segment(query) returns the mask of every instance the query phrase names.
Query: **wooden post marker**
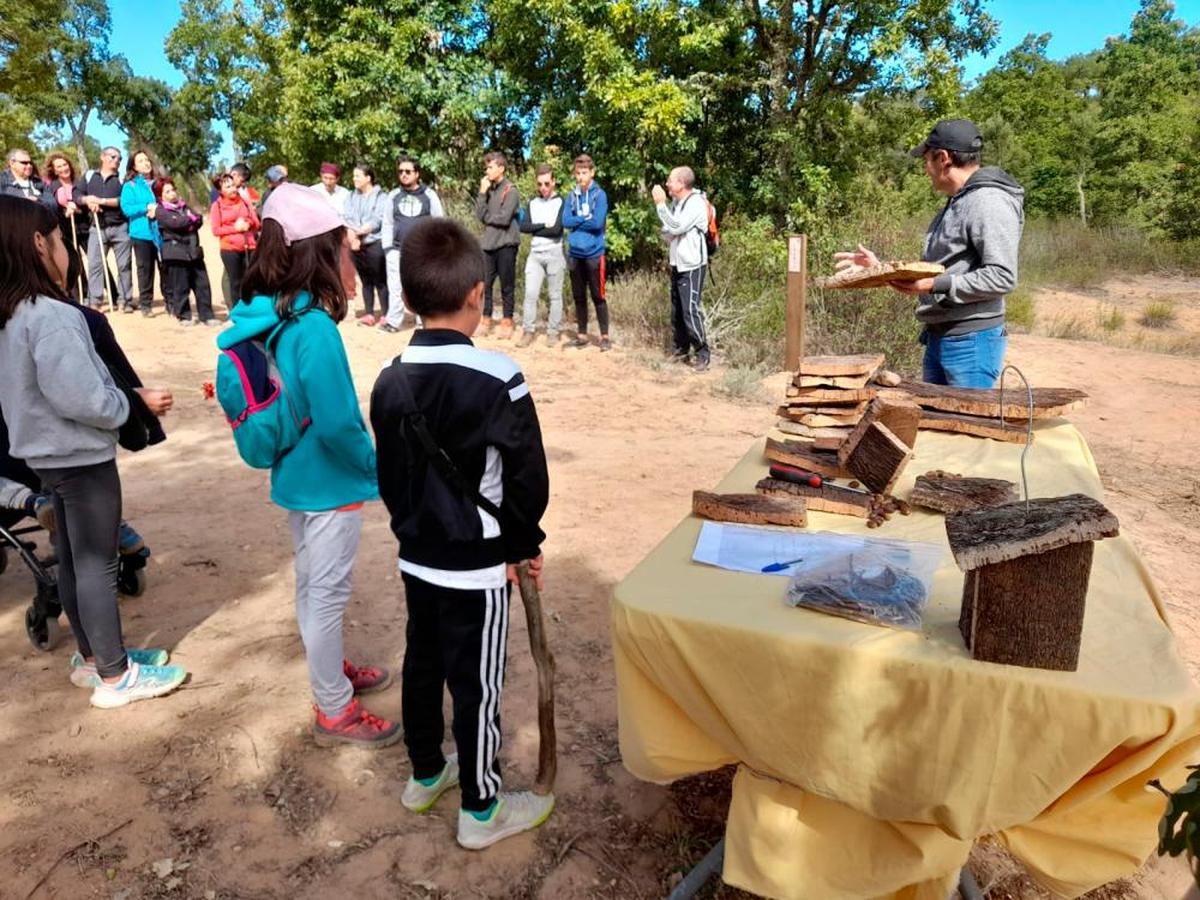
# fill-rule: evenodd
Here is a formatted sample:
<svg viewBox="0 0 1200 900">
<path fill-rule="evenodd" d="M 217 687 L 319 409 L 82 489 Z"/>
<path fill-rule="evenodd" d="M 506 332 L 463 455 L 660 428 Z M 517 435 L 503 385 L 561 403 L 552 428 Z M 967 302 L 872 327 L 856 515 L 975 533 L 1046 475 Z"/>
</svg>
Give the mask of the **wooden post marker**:
<svg viewBox="0 0 1200 900">
<path fill-rule="evenodd" d="M 804 354 L 804 321 L 806 313 L 807 271 L 807 235 L 789 235 L 788 242 L 788 270 L 787 275 L 785 369 L 794 372 L 798 371 Z"/>
<path fill-rule="evenodd" d="M 537 674 L 538 688 L 538 708 L 539 746 L 538 767 L 533 792 L 542 796 L 552 796 L 556 777 L 557 763 L 556 734 L 554 707 L 554 685 L 555 661 L 547 642 L 540 593 L 532 576 L 529 571 L 528 562 L 520 562 L 517 567 L 519 589 L 527 617 L 528 633 Z"/>
</svg>

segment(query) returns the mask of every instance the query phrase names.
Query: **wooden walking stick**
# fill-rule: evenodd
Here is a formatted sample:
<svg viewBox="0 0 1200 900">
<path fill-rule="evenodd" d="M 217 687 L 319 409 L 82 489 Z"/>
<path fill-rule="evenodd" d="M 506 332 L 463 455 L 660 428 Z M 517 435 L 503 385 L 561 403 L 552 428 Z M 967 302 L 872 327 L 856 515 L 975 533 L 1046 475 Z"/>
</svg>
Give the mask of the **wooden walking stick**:
<svg viewBox="0 0 1200 900">
<path fill-rule="evenodd" d="M 80 302 L 87 304 L 87 294 L 83 271 L 84 267 L 81 258 L 80 263 L 77 267 L 77 287 L 79 291 Z M 75 217 L 71 215 L 70 220 L 72 235 L 72 245 L 76 258 L 79 258 L 79 247 Z"/>
<path fill-rule="evenodd" d="M 97 211 L 92 210 L 93 224 L 96 230 L 101 258 L 102 282 L 102 296 L 107 296 L 110 313 L 116 313 L 116 308 L 109 279 L 110 275 L 107 262 L 107 258 L 103 232 Z"/>
<path fill-rule="evenodd" d="M 539 743 L 538 768 L 533 791 L 540 796 L 553 796 L 557 765 L 556 732 L 554 714 L 554 684 L 555 660 L 547 644 L 541 598 L 534 578 L 530 573 L 528 560 L 517 564 L 518 584 L 526 614 L 531 651 L 535 662 L 538 680 L 538 709 Z"/>
</svg>

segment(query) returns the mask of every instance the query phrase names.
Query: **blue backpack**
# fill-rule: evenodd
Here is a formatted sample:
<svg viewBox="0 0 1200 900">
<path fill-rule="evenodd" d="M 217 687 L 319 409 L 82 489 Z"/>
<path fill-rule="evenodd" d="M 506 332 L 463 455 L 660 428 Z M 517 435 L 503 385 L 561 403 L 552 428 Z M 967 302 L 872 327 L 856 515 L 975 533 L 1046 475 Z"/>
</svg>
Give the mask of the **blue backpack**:
<svg viewBox="0 0 1200 900">
<path fill-rule="evenodd" d="M 256 337 L 241 341 L 222 351 L 217 364 L 215 393 L 230 425 L 239 455 L 251 468 L 270 468 L 297 444 L 312 420 L 299 416 L 271 350 L 283 328 L 294 321 L 294 317 L 285 319 L 271 329 L 264 340 Z"/>
</svg>

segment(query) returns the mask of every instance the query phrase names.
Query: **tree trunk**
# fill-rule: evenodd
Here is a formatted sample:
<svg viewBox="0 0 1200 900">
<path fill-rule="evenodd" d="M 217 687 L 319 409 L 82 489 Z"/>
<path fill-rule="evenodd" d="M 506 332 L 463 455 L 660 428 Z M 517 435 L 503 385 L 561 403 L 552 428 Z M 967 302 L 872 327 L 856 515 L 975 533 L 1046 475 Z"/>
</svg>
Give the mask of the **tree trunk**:
<svg viewBox="0 0 1200 900">
<path fill-rule="evenodd" d="M 86 128 L 92 109 L 88 107 L 82 112 L 78 126 L 72 126 L 72 140 L 75 146 L 79 165 L 79 172 L 80 178 L 90 167 L 87 159 L 86 140 Z"/>
<path fill-rule="evenodd" d="M 1084 177 L 1081 172 L 1077 177 L 1077 190 L 1079 198 L 1079 210 L 1081 221 L 1086 228 L 1087 225 L 1087 212 L 1086 199 L 1083 185 Z"/>
</svg>

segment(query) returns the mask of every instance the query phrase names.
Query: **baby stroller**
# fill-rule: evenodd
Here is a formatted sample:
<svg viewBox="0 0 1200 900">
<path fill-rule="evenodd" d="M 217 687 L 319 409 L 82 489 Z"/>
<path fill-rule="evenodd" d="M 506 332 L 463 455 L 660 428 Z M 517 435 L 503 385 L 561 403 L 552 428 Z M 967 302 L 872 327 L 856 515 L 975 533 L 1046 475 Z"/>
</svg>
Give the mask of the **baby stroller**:
<svg viewBox="0 0 1200 900">
<path fill-rule="evenodd" d="M 32 644 L 41 651 L 50 651 L 60 639 L 62 631 L 59 621 L 62 611 L 58 598 L 55 570 L 57 561 L 51 546 L 48 555 L 40 556 L 35 536 L 44 529 L 23 511 L 4 508 L 0 510 L 0 575 L 7 569 L 9 551 L 15 553 L 35 577 L 36 593 L 25 613 L 26 632 Z M 131 527 L 122 521 L 117 581 L 118 591 L 128 596 L 140 596 L 146 589 L 146 564 L 150 551 Z M 35 473 L 22 462 L 9 456 L 7 428 L 0 417 L 0 476 L 22 484 L 34 491 L 40 490 L 40 483 Z"/>
</svg>

